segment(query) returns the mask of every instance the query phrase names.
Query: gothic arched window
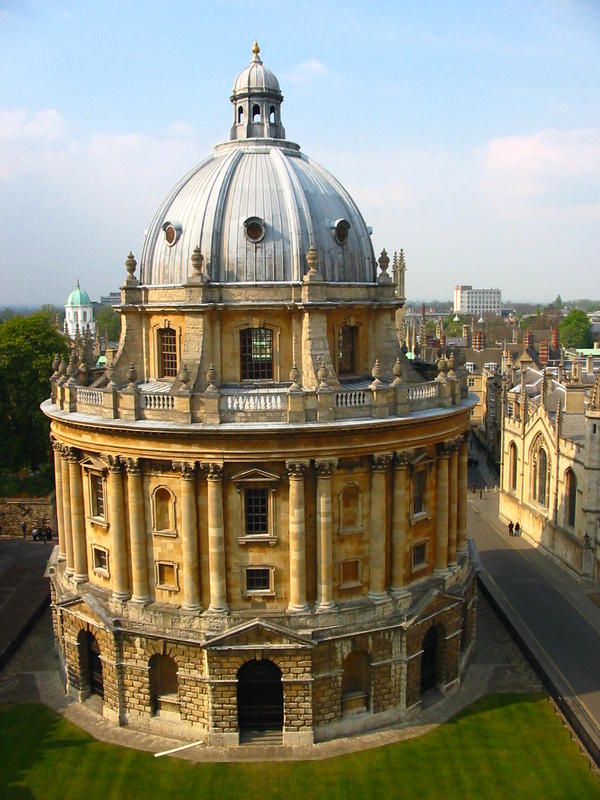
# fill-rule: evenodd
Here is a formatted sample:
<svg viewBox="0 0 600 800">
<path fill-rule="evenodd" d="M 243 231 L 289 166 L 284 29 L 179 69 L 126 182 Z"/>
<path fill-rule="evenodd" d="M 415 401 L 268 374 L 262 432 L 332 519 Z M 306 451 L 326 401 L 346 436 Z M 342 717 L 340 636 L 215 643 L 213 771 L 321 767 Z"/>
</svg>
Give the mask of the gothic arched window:
<svg viewBox="0 0 600 800">
<path fill-rule="evenodd" d="M 517 487 L 517 476 L 518 454 L 517 448 L 514 442 L 511 442 L 509 449 L 509 487 L 511 491 L 516 491 Z"/>
<path fill-rule="evenodd" d="M 572 470 L 568 469 L 565 474 L 566 494 L 565 498 L 566 504 L 566 517 L 567 525 L 574 527 L 576 520 L 576 504 L 577 482 L 576 476 Z"/>
</svg>

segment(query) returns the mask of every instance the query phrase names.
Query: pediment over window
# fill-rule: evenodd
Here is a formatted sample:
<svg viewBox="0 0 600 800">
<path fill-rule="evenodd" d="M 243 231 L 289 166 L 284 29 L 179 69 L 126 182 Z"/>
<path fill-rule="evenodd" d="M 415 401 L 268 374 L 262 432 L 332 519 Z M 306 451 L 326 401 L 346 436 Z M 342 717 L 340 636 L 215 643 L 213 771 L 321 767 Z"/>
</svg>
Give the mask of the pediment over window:
<svg viewBox="0 0 600 800">
<path fill-rule="evenodd" d="M 84 468 L 101 471 L 108 470 L 109 466 L 107 462 L 96 456 L 92 454 L 88 454 L 82 459 L 81 464 Z"/>
<path fill-rule="evenodd" d="M 426 449 L 415 450 L 413 457 L 409 459 L 409 463 L 412 467 L 416 467 L 434 461 L 428 453 Z"/>
<path fill-rule="evenodd" d="M 309 637 L 303 636 L 284 627 L 257 618 L 241 625 L 235 627 L 222 634 L 216 635 L 202 645 L 208 649 L 229 649 L 233 648 L 252 649 L 259 647 L 271 647 L 285 649 L 312 648 L 315 644 Z"/>
<path fill-rule="evenodd" d="M 281 476 L 258 468 L 253 468 L 239 473 L 231 477 L 231 481 L 237 484 L 270 483 L 275 484 L 281 480 Z"/>
</svg>

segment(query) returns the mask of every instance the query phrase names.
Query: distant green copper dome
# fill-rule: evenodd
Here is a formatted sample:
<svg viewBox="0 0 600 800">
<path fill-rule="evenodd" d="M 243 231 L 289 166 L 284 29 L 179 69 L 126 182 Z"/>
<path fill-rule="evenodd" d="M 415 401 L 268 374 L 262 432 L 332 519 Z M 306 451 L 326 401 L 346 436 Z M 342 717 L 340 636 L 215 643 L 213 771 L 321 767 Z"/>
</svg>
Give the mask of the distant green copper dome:
<svg viewBox="0 0 600 800">
<path fill-rule="evenodd" d="M 79 280 L 77 280 L 76 287 L 69 295 L 66 302 L 66 306 L 87 306 L 91 305 L 91 301 L 86 291 L 80 288 Z"/>
</svg>

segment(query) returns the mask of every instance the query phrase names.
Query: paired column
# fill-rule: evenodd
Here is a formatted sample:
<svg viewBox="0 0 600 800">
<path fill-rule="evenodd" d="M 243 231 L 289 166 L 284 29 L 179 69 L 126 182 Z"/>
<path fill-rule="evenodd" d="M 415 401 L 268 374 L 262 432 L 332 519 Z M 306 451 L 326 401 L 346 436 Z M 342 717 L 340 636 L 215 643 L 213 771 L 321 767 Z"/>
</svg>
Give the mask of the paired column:
<svg viewBox="0 0 600 800">
<path fill-rule="evenodd" d="M 179 466 L 181 478 L 182 526 L 183 561 L 184 609 L 192 611 L 200 610 L 200 591 L 199 547 L 197 521 L 196 498 L 196 464 L 184 462 L 174 467 Z"/>
<path fill-rule="evenodd" d="M 438 445 L 437 451 L 435 528 L 435 545 L 434 574 L 444 576 L 448 574 L 448 516 L 449 474 L 449 459 L 450 453 L 445 443 Z"/>
<path fill-rule="evenodd" d="M 109 525 L 111 536 L 111 568 L 113 595 L 116 599 L 123 601 L 130 597 L 130 591 L 128 577 L 126 530 L 124 515 L 124 495 L 122 477 L 122 462 L 118 456 L 109 455 L 107 459 L 109 464 L 108 483 L 108 497 Z"/>
<path fill-rule="evenodd" d="M 223 491 L 222 487 L 223 475 L 222 465 L 213 463 L 208 465 L 207 482 L 208 506 L 208 533 L 210 605 L 208 610 L 213 613 L 226 613 L 228 609 L 226 594 L 226 578 L 225 539 L 223 509 Z"/>
<path fill-rule="evenodd" d="M 453 443 L 450 454 L 449 463 L 449 510 L 448 533 L 448 563 L 449 567 L 453 567 L 457 565 L 457 529 L 458 507 L 458 448 L 456 443 Z"/>
<path fill-rule="evenodd" d="M 459 448 L 458 459 L 458 490 L 457 535 L 457 553 L 464 554 L 467 549 L 467 502 L 468 480 L 468 434 L 463 437 Z"/>
<path fill-rule="evenodd" d="M 70 496 L 73 569 L 73 580 L 80 584 L 88 580 L 86 550 L 85 525 L 83 498 L 82 475 L 78 452 L 73 448 L 69 448 L 68 453 L 69 491 Z"/>
<path fill-rule="evenodd" d="M 62 495 L 63 505 L 63 518 L 65 549 L 66 562 L 65 573 L 69 576 L 73 574 L 73 547 L 71 517 L 71 506 L 68 456 L 69 458 L 69 448 L 64 445 L 61 449 L 61 475 L 63 476 L 64 488 Z"/>
<path fill-rule="evenodd" d="M 392 520 L 392 550 L 391 573 L 391 591 L 397 597 L 401 597 L 409 593 L 406 587 L 406 576 L 405 557 L 408 520 L 407 489 L 408 455 L 404 452 L 396 452 L 393 467 L 393 497 Z"/>
<path fill-rule="evenodd" d="M 64 561 L 66 557 L 65 550 L 64 511 L 63 498 L 64 484 L 62 467 L 61 446 L 59 442 L 52 436 L 52 444 L 54 461 L 55 481 L 56 509 L 57 513 L 58 557 L 58 561 Z"/>
<path fill-rule="evenodd" d="M 370 510 L 370 580 L 369 597 L 377 602 L 387 599 L 385 575 L 386 557 L 385 547 L 386 535 L 385 517 L 386 505 L 386 479 L 388 467 L 392 459 L 392 454 L 373 454 L 372 461 Z"/>
<path fill-rule="evenodd" d="M 308 604 L 306 600 L 306 564 L 305 519 L 304 473 L 308 465 L 308 461 L 286 462 L 289 478 L 289 552 L 290 564 L 289 587 L 289 604 L 287 609 L 289 613 L 300 613 L 308 610 Z"/>
<path fill-rule="evenodd" d="M 132 574 L 132 601 L 143 604 L 150 601 L 147 552 L 146 532 L 141 461 L 137 458 L 128 458 L 126 463 L 130 538 L 131 546 Z"/>
<path fill-rule="evenodd" d="M 317 539 L 317 611 L 325 611 L 334 608 L 332 579 L 333 575 L 332 558 L 332 526 L 331 481 L 332 472 L 337 467 L 338 459 L 318 459 L 314 461 L 317 474 L 317 507 L 316 511 Z"/>
</svg>

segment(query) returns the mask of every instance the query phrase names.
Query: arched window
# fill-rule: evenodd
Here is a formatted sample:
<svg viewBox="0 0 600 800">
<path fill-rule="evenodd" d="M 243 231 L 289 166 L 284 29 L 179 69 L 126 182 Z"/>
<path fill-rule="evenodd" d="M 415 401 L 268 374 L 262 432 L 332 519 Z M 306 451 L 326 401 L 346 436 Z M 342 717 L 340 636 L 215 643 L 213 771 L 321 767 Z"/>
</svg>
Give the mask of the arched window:
<svg viewBox="0 0 600 800">
<path fill-rule="evenodd" d="M 162 711 L 178 711 L 179 707 L 178 694 L 178 671 L 176 662 L 169 655 L 155 654 L 149 659 L 149 674 L 151 703 L 153 714 Z"/>
<path fill-rule="evenodd" d="M 342 707 L 343 713 L 354 713 L 368 710 L 369 706 L 370 684 L 370 656 L 365 652 L 354 652 L 349 654 L 343 662 L 342 683 Z"/>
<path fill-rule="evenodd" d="M 546 506 L 548 501 L 547 494 L 547 473 L 548 469 L 547 456 L 544 448 L 540 448 L 538 453 L 537 464 L 538 502 L 542 505 Z"/>
<path fill-rule="evenodd" d="M 154 529 L 158 532 L 169 532 L 175 530 L 173 508 L 173 500 L 170 491 L 164 487 L 159 487 L 155 492 L 153 497 L 154 501 Z"/>
<path fill-rule="evenodd" d="M 240 371 L 242 380 L 273 380 L 273 331 L 267 328 L 248 328 L 240 331 Z"/>
<path fill-rule="evenodd" d="M 244 118 L 244 113 L 243 108 L 244 107 L 240 106 L 238 108 L 238 123 L 242 123 Z"/>
<path fill-rule="evenodd" d="M 339 333 L 338 352 L 338 372 L 339 376 L 345 376 L 356 375 L 358 371 L 358 327 L 351 325 L 343 325 L 340 329 Z"/>
<path fill-rule="evenodd" d="M 260 108 L 258 104 L 254 104 L 252 108 L 252 122 L 256 122 L 260 123 L 261 121 L 261 115 Z"/>
<path fill-rule="evenodd" d="M 516 491 L 517 487 L 517 475 L 518 453 L 517 447 L 514 442 L 511 442 L 509 448 L 509 487 L 511 491 Z"/>
<path fill-rule="evenodd" d="M 361 526 L 360 501 L 360 492 L 359 487 L 355 484 L 349 484 L 345 486 L 340 495 L 340 507 L 339 511 L 340 517 L 340 532 L 348 532 L 358 530 Z"/>
<path fill-rule="evenodd" d="M 163 328 L 158 331 L 159 369 L 159 377 L 176 377 L 177 373 L 177 352 L 176 331 L 172 328 Z"/>
<path fill-rule="evenodd" d="M 271 105 L 269 113 L 269 121 L 271 124 L 275 124 L 275 107 Z"/>
<path fill-rule="evenodd" d="M 577 482 L 576 476 L 572 470 L 568 469 L 565 474 L 566 494 L 565 500 L 566 502 L 566 517 L 567 525 L 574 527 L 576 520 L 576 504 Z"/>
</svg>

